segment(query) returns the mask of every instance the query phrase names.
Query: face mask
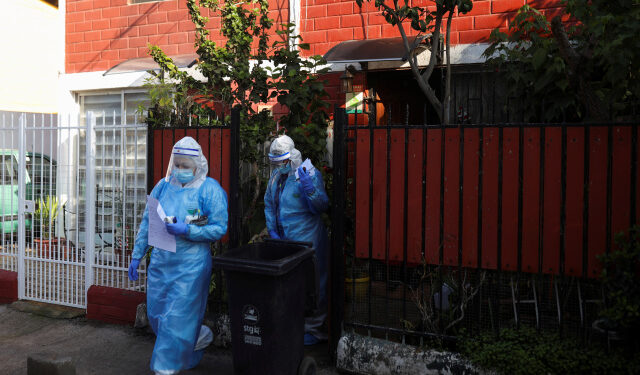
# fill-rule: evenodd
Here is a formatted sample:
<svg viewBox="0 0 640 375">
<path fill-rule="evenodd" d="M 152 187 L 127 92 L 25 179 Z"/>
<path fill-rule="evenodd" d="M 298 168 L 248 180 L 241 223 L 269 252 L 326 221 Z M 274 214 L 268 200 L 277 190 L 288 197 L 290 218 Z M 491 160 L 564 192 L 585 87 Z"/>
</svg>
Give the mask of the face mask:
<svg viewBox="0 0 640 375">
<path fill-rule="evenodd" d="M 283 166 L 279 168 L 278 169 L 279 173 L 282 174 L 286 174 L 290 172 L 291 171 L 291 167 L 290 163 L 288 163 Z"/>
<path fill-rule="evenodd" d="M 189 182 L 194 179 L 194 174 L 192 169 L 177 169 L 172 173 L 175 177 L 180 183 L 185 184 Z"/>
</svg>

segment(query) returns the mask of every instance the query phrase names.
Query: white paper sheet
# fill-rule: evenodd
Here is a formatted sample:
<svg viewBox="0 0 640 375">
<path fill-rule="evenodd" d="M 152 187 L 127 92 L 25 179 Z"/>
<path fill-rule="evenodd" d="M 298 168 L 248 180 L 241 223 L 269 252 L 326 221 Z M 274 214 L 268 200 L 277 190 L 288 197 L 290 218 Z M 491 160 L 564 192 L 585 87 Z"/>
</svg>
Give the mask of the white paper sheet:
<svg viewBox="0 0 640 375">
<path fill-rule="evenodd" d="M 155 248 L 176 253 L 176 243 L 175 236 L 167 232 L 166 227 L 164 222 L 164 218 L 166 215 L 158 200 L 149 196 L 147 198 L 147 205 L 149 214 L 148 244 Z"/>
<path fill-rule="evenodd" d="M 311 162 L 310 159 L 307 158 L 300 166 L 306 169 L 307 173 L 311 176 L 315 175 L 315 168 Z M 296 179 L 299 179 L 299 176 L 297 168 L 295 171 L 295 175 Z"/>
</svg>

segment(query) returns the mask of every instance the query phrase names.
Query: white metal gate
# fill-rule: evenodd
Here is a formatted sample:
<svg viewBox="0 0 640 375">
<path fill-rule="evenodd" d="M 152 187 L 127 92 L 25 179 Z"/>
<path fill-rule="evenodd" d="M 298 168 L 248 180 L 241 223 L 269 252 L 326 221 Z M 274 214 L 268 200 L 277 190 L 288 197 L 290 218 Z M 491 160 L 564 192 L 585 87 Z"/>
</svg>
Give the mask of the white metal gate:
<svg viewBox="0 0 640 375">
<path fill-rule="evenodd" d="M 55 116 L 31 115 L 24 114 L 0 117 L 0 154 L 3 165 L 0 174 L 3 184 L 0 190 L 0 228 L 2 232 L 0 247 L 0 268 L 18 272 L 18 298 L 83 308 L 86 307 L 86 293 L 92 284 L 128 289 L 143 290 L 146 276 L 143 268 L 138 282 L 130 282 L 127 277 L 127 268 L 137 228 L 143 212 L 146 198 L 146 125 L 118 123 L 122 116 L 88 113 L 86 121 L 61 121 Z"/>
</svg>

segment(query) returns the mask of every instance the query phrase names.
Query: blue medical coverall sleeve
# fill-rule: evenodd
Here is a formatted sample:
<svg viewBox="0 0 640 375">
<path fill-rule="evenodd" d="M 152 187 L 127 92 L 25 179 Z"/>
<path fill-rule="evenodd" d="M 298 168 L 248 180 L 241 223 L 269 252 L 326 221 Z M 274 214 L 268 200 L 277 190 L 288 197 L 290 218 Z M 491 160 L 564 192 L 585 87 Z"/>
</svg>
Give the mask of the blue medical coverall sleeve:
<svg viewBox="0 0 640 375">
<path fill-rule="evenodd" d="M 279 218 L 283 233 L 283 239 L 297 241 L 312 242 L 315 250 L 317 276 L 319 284 L 318 299 L 318 308 L 311 317 L 305 318 L 305 332 L 310 333 L 319 338 L 326 338 L 322 326 L 326 317 L 328 273 L 328 238 L 321 214 L 328 208 L 328 197 L 325 190 L 321 174 L 319 171 L 312 176 L 315 188 L 312 194 L 303 193 L 294 175 L 289 175 L 279 195 L 277 182 L 280 178 L 278 173 L 272 174 L 264 197 L 265 205 L 265 214 L 268 230 L 276 230 L 276 214 Z M 279 197 L 277 202 L 275 197 Z"/>
<path fill-rule="evenodd" d="M 188 225 L 189 230 L 186 238 L 192 241 L 209 241 L 213 242 L 222 238 L 227 231 L 228 216 L 227 207 L 227 197 L 225 192 L 221 187 L 210 184 L 205 184 L 201 189 L 203 190 L 199 197 L 200 205 L 205 208 L 204 213 L 208 218 L 208 224 L 203 226 L 192 225 Z M 218 204 L 223 201 L 225 204 Z"/>
<path fill-rule="evenodd" d="M 312 213 L 317 214 L 325 212 L 328 208 L 328 197 L 325 190 L 323 181 L 320 174 L 317 170 L 316 173 L 311 177 L 315 188 L 313 194 L 307 194 L 303 193 L 301 188 L 301 192 L 307 202 L 308 206 Z"/>
<path fill-rule="evenodd" d="M 167 215 L 174 216 L 182 221 L 195 212 L 207 216 L 208 225 L 200 226 L 189 224 L 189 233 L 185 236 L 176 236 L 176 253 L 154 248 L 151 253 L 149 266 L 147 270 L 147 311 L 150 325 L 157 337 L 155 343 L 150 365 L 152 371 L 177 371 L 192 368 L 198 364 L 204 352 L 194 350 L 206 308 L 212 267 L 210 244 L 224 236 L 226 232 L 228 218 L 226 194 L 215 179 L 207 178 L 199 188 L 185 188 L 161 181 L 150 194 L 159 201 Z M 147 247 L 148 225 L 148 213 L 145 211 L 135 244 L 135 255 L 140 256 Z"/>
</svg>

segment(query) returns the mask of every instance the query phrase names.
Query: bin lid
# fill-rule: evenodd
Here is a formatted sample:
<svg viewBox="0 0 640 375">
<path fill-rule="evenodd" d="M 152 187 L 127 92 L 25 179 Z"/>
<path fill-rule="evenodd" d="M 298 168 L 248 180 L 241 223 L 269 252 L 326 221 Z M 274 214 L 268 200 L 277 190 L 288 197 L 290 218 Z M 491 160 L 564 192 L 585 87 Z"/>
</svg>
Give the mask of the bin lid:
<svg viewBox="0 0 640 375">
<path fill-rule="evenodd" d="M 267 241 L 265 242 L 251 244 L 230 250 L 213 258 L 213 267 L 227 271 L 240 272 L 273 276 L 280 276 L 289 272 L 301 263 L 314 255 L 314 249 L 304 243 L 289 241 Z"/>
</svg>

